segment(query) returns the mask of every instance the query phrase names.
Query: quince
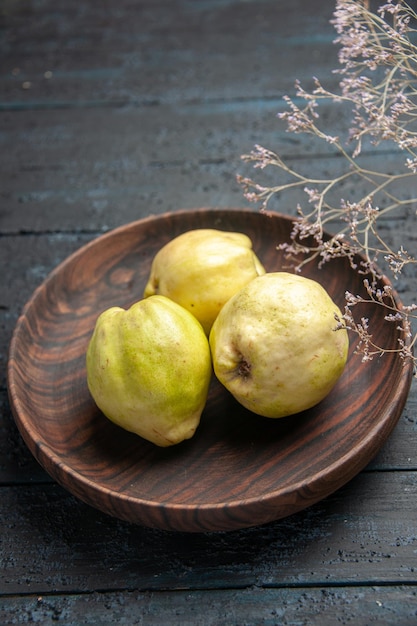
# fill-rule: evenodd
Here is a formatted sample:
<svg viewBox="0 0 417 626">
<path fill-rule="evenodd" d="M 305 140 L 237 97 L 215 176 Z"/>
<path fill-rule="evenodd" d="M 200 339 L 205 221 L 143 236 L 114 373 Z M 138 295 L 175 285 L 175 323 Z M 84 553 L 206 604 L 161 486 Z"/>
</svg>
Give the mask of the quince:
<svg viewBox="0 0 417 626">
<path fill-rule="evenodd" d="M 225 304 L 214 323 L 209 338 L 212 354 L 214 372 L 220 381 L 242 405 L 255 413 L 265 417 L 278 418 L 294 414 L 312 407 L 321 401 L 332 389 L 343 372 L 348 354 L 348 336 L 345 328 L 336 329 L 335 315 L 341 316 L 341 312 L 324 288 L 314 280 L 284 272 L 271 272 L 253 280 Z"/>
<path fill-rule="evenodd" d="M 207 335 L 217 315 L 229 298 L 254 278 L 265 273 L 264 268 L 252 249 L 252 243 L 249 237 L 243 233 L 229 232 L 212 229 L 196 229 L 184 233 L 173 239 L 160 249 L 153 260 L 149 278 L 143 294 L 145 298 L 155 294 L 160 294 L 170 298 L 192 313 L 201 323 Z"/>
<path fill-rule="evenodd" d="M 168 298 L 157 295 L 136 303 L 127 310 L 119 307 L 113 307 L 103 312 L 98 318 L 88 348 L 86 357 L 87 381 L 90 392 L 97 405 L 108 418 L 123 428 L 135 433 L 159 446 L 170 446 L 192 437 L 199 424 L 202 411 L 205 405 L 212 373 L 211 356 L 207 337 L 198 321 L 190 313 Z"/>
</svg>

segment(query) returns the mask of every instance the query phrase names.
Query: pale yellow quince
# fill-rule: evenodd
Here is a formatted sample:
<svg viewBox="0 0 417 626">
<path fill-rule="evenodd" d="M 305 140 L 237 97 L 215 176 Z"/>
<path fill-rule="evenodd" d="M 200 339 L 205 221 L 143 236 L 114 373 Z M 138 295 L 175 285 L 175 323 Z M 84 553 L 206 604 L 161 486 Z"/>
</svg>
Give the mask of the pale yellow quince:
<svg viewBox="0 0 417 626">
<path fill-rule="evenodd" d="M 207 335 L 219 312 L 228 299 L 254 278 L 265 273 L 265 270 L 252 248 L 252 243 L 247 234 L 209 229 L 196 229 L 184 233 L 171 240 L 157 253 L 153 260 L 149 278 L 144 291 L 144 298 L 158 293 L 170 298 L 192 313 L 200 321 Z"/>
<path fill-rule="evenodd" d="M 341 318 L 341 312 L 325 289 L 314 280 L 284 272 L 273 272 L 254 279 L 226 303 L 214 323 L 209 337 L 215 374 L 220 381 L 242 405 L 253 412 L 266 417 L 277 418 L 294 414 L 312 407 L 317 404 L 329 394 L 343 372 L 348 354 L 348 336 L 345 328 L 336 329 L 337 325 L 335 315 Z"/>
</svg>

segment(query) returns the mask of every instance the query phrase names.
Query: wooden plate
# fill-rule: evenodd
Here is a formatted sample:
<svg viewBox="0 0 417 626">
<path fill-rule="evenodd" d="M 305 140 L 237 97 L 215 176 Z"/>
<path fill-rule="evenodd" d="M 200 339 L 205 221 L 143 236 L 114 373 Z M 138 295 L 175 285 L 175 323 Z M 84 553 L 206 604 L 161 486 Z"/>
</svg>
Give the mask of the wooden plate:
<svg viewBox="0 0 417 626">
<path fill-rule="evenodd" d="M 11 343 L 8 370 L 9 395 L 14 416 L 23 438 L 34 456 L 56 481 L 81 500 L 113 516 L 148 526 L 181 531 L 206 531 L 229 530 L 262 524 L 292 514 L 324 498 L 346 483 L 368 463 L 389 436 L 402 411 L 412 379 L 412 364 L 404 365 L 396 353 L 365 363 L 354 353 L 355 337 L 351 337 L 350 355 L 342 378 L 329 396 L 315 408 L 290 418 L 275 420 L 260 417 L 244 410 L 214 378 L 208 400 L 197 434 L 191 440 L 163 450 L 115 426 L 102 415 L 90 397 L 86 383 L 85 358 L 87 344 L 99 313 L 112 305 L 126 307 L 141 298 L 154 254 L 170 239 L 186 230 L 207 227 L 244 232 L 251 237 L 255 250 L 269 272 L 282 269 L 283 258 L 275 246 L 290 239 L 291 217 L 237 209 L 198 209 L 146 218 L 111 231 L 86 245 L 61 264 L 34 293 L 18 321 Z M 360 294 L 363 290 L 362 280 L 344 260 L 336 260 L 319 269 L 310 262 L 304 274 L 321 282 L 339 305 L 343 307 L 345 290 Z M 398 346 L 395 325 L 385 322 L 382 308 L 365 309 L 360 314 L 372 316 L 373 337 L 391 348 Z"/>
</svg>

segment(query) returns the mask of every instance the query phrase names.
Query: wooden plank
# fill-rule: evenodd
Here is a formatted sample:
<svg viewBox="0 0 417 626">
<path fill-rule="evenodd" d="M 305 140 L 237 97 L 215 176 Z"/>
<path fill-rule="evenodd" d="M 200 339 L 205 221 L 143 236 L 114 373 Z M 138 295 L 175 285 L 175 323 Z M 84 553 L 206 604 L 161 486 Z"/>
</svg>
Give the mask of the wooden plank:
<svg viewBox="0 0 417 626">
<path fill-rule="evenodd" d="M 181 626 L 202 626 L 208 624 L 219 626 L 228 626 L 248 624 L 262 624 L 266 626 L 274 626 L 278 624 L 320 626 L 324 623 L 343 624 L 353 623 L 357 626 L 368 626 L 373 623 L 383 626 L 415 626 L 417 614 L 416 586 L 405 585 L 389 587 L 346 587 L 322 589 L 312 588 L 284 588 L 270 589 L 256 588 L 237 590 L 191 591 L 141 593 L 136 591 L 62 596 L 37 596 L 5 598 L 0 603 L 0 618 L 4 624 L 9 623 L 54 625 L 59 621 L 70 624 L 106 626 L 112 624 L 123 626 L 142 623 L 148 626 L 159 626 L 166 623 Z"/>
<path fill-rule="evenodd" d="M 52 480 L 40 466 L 29 451 L 18 431 L 11 414 L 6 391 L 0 389 L 0 485 L 24 484 L 37 483 L 52 482 Z"/>
<path fill-rule="evenodd" d="M 417 584 L 416 550 L 417 544 L 417 472 L 371 472 L 362 474 L 326 500 L 292 517 L 261 527 L 229 533 L 188 534 L 172 533 L 148 529 L 118 521 L 81 504 L 57 486 L 49 485 L 20 489 L 3 487 L 0 508 L 1 563 L 0 586 L 2 594 L 36 594 L 114 590 L 222 589 L 283 586 L 380 585 Z"/>
<path fill-rule="evenodd" d="M 30 177 L 17 189 L 3 191 L 6 200 L 2 230 L 4 234 L 31 233 L 52 233 L 59 230 L 64 232 L 105 231 L 145 216 L 188 208 L 248 206 L 241 188 L 235 180 L 236 173 L 245 171 L 239 162 L 229 161 L 196 163 L 189 161 L 184 163 L 162 167 L 151 165 L 139 167 L 127 174 L 128 180 L 113 182 L 111 176 L 111 164 L 107 171 L 109 175 L 106 183 L 95 187 L 85 183 L 81 162 L 72 186 L 67 185 L 72 177 L 59 174 L 53 176 L 49 169 L 43 181 L 41 174 L 35 184 L 30 186 Z M 307 206 L 306 196 L 300 188 L 299 193 L 276 197 L 269 207 L 279 212 L 295 216 L 297 204 L 302 201 Z M 328 160 L 317 157 L 309 168 L 312 175 L 333 178 L 341 173 L 341 159 Z M 336 199 L 340 202 L 340 197 L 353 201 L 363 191 L 357 181 L 353 180 L 345 185 Z M 277 184 L 280 180 L 272 170 L 267 178 L 263 176 L 256 179 L 262 184 Z M 404 182 L 401 197 L 413 197 L 412 180 Z M 409 222 L 415 223 L 416 217 L 412 215 Z M 124 177 L 124 173 L 120 171 L 117 176 Z M 370 159 L 375 164 L 376 156 Z M 383 159 L 389 161 L 386 154 Z M 394 163 L 399 164 L 395 156 Z M 66 182 L 62 182 L 61 178 L 66 178 Z"/>
<path fill-rule="evenodd" d="M 273 130 L 276 125 L 275 105 L 259 106 L 240 104 L 233 107 L 221 106 L 156 107 L 147 109 L 68 111 L 63 124 L 61 111 L 14 113 L 12 127 L 9 114 L 3 117 L 0 146 L 9 156 L 4 171 L 2 232 L 43 231 L 50 229 L 105 229 L 150 213 L 158 213 L 185 207 L 246 204 L 241 188 L 235 181 L 236 172 L 245 170 L 240 161 L 240 155 L 250 150 L 256 142 L 267 138 L 278 146 L 288 145 L 288 137 L 281 126 L 278 136 Z"/>
<path fill-rule="evenodd" d="M 380 470 L 384 471 L 388 469 L 395 470 L 402 470 L 406 469 L 413 470 L 417 469 L 417 457 L 415 452 L 417 448 L 417 386 L 415 381 L 413 381 L 408 399 L 403 412 L 397 425 L 392 435 L 374 459 L 370 463 L 367 468 L 369 470 Z M 407 438 L 410 444 L 408 446 Z"/>
<path fill-rule="evenodd" d="M 333 2 L 294 0 L 291 12 L 284 0 L 225 0 L 214 2 L 193 2 L 189 0 L 125 2 L 116 5 L 108 4 L 105 11 L 98 11 L 95 3 L 76 2 L 69 4 L 64 0 L 29 3 L 22 0 L 16 2 L 7 1 L 2 13 L 2 28 L 5 34 L 0 72 L 3 108 L 10 109 L 59 106 L 102 106 L 111 103 L 147 103 L 212 98 L 254 98 L 275 96 L 293 85 L 295 78 L 310 77 L 311 62 L 331 76 L 331 67 L 337 63 L 337 50 L 332 45 L 335 33 L 329 22 L 334 9 Z M 288 60 L 298 73 L 288 72 Z"/>
<path fill-rule="evenodd" d="M 146 109 L 107 109 L 70 110 L 63 117 L 61 111 L 40 111 L 8 113 L 0 117 L 0 150 L 9 157 L 3 161 L 2 210 L 2 233 L 96 230 L 105 230 L 148 214 L 201 206 L 238 206 L 247 204 L 242 187 L 236 183 L 236 174 L 254 177 L 262 184 L 276 185 L 285 179 L 276 167 L 255 172 L 252 166 L 241 161 L 241 155 L 250 152 L 256 142 L 276 151 L 296 169 L 306 175 L 326 178 L 339 176 L 348 166 L 325 142 L 316 142 L 308 135 L 289 135 L 283 122 L 276 119 L 276 112 L 282 105 L 275 101 L 260 105 L 252 103 L 205 105 L 158 106 Z M 396 152 L 384 152 L 380 149 L 371 151 L 363 160 L 365 166 L 376 170 L 397 172 L 403 169 L 404 155 Z M 306 202 L 302 189 L 296 194 L 285 194 L 271 204 L 271 208 L 286 213 L 294 214 L 298 202 Z M 324 111 L 330 130 L 340 135 L 349 123 L 349 117 L 341 115 L 337 107 L 327 106 Z M 363 187 L 354 179 L 340 188 L 335 198 L 338 203 L 341 197 L 353 201 Z M 412 180 L 403 182 L 401 198 L 414 197 L 414 188 Z"/>
</svg>

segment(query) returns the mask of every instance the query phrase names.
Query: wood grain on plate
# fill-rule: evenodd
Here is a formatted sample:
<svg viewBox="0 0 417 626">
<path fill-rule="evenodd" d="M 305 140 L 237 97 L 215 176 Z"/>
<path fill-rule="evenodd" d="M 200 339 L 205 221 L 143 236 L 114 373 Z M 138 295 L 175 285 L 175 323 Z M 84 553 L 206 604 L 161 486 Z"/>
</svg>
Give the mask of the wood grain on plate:
<svg viewBox="0 0 417 626">
<path fill-rule="evenodd" d="M 112 424 L 97 409 L 86 388 L 85 351 L 98 314 L 111 305 L 127 307 L 141 297 L 154 255 L 169 240 L 188 229 L 208 227 L 245 232 L 251 237 L 255 251 L 269 272 L 283 269 L 283 258 L 276 245 L 289 239 L 292 221 L 288 216 L 235 209 L 197 209 L 150 217 L 121 227 L 84 246 L 60 265 L 34 293 L 19 319 L 11 343 L 8 371 L 10 400 L 15 420 L 30 450 L 52 477 L 77 497 L 112 516 L 153 527 L 184 531 L 229 530 L 257 525 L 295 513 L 329 495 L 356 475 L 373 457 L 390 434 L 401 413 L 411 384 L 412 368 L 393 353 L 365 364 L 355 353 L 355 337 L 351 337 L 350 355 L 344 374 L 332 392 L 320 405 L 297 416 L 276 420 L 258 417 L 243 409 L 214 378 L 199 428 L 193 439 L 164 450 Z M 341 258 L 319 269 L 314 262 L 307 265 L 303 274 L 321 282 L 339 305 L 343 307 L 345 291 L 363 293 L 362 278 Z M 362 306 L 361 315 L 371 316 L 374 338 L 389 348 L 397 348 L 398 330 L 386 322 L 382 308 Z"/>
</svg>

